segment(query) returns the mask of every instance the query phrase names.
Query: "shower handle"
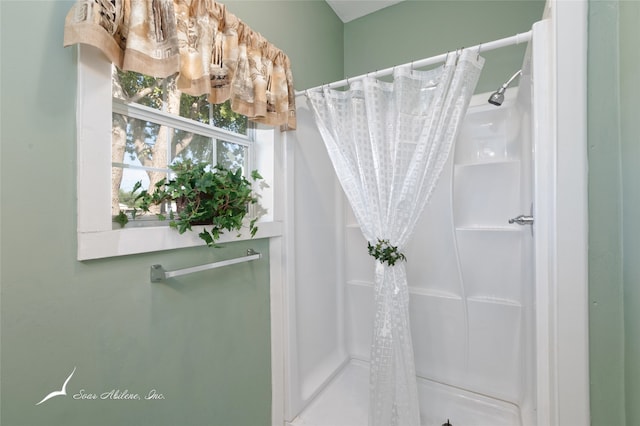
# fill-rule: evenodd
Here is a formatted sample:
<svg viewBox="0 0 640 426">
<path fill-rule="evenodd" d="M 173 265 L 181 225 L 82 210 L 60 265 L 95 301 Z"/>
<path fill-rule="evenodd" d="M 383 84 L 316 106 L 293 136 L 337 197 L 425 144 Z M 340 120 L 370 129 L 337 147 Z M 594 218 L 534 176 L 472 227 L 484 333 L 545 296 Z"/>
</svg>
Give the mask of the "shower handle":
<svg viewBox="0 0 640 426">
<path fill-rule="evenodd" d="M 533 216 L 521 215 L 518 216 L 507 221 L 511 224 L 515 223 L 519 225 L 531 225 L 535 222 Z"/>
</svg>

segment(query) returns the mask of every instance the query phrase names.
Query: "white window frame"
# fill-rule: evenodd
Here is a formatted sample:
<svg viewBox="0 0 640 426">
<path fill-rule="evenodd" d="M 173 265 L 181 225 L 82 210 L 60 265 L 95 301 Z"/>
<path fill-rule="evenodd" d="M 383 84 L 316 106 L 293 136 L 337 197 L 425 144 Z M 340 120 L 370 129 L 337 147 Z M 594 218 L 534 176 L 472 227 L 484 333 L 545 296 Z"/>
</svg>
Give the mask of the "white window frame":
<svg viewBox="0 0 640 426">
<path fill-rule="evenodd" d="M 250 122 L 246 135 L 234 133 L 227 130 L 215 127 L 209 124 L 199 122 L 139 104 L 135 103 L 130 103 L 121 99 L 116 98 L 112 98 L 112 112 L 118 114 L 145 122 L 149 122 L 155 124 L 163 126 L 167 126 L 173 130 L 178 130 L 192 133 L 212 139 L 214 156 L 211 160 L 212 162 L 217 150 L 217 141 L 221 140 L 243 146 L 248 148 L 243 172 L 248 175 L 246 172 L 254 169 L 255 158 L 253 156 L 255 136 L 255 130 Z M 167 173 L 171 172 L 168 166 L 164 169 Z M 139 169 L 150 169 L 140 165 Z M 118 164 L 122 167 L 126 167 L 126 164 Z M 170 150 L 170 144 L 166 147 Z"/>
<path fill-rule="evenodd" d="M 194 227 L 192 232 L 181 234 L 167 226 L 138 227 L 113 229 L 113 219 L 111 213 L 111 151 L 112 117 L 111 64 L 98 49 L 85 45 L 78 45 L 77 101 L 76 109 L 77 135 L 77 260 L 85 260 L 205 245 L 198 235 L 202 227 Z M 282 225 L 277 207 L 275 183 L 281 180 L 275 167 L 275 154 L 281 144 L 279 130 L 257 124 L 255 131 L 254 161 L 253 165 L 265 179 L 268 187 L 260 190 L 261 204 L 269 212 L 259 219 L 258 231 L 254 238 L 264 238 L 282 235 Z M 239 237 L 234 233 L 224 233 L 218 242 L 222 243 L 252 239 L 248 230 Z"/>
</svg>

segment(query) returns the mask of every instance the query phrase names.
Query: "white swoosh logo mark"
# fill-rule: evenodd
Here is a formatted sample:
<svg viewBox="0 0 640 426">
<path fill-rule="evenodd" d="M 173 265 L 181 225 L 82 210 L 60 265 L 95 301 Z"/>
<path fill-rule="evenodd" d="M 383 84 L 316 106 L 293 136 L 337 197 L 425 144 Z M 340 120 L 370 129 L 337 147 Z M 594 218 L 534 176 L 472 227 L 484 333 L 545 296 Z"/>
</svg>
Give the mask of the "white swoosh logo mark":
<svg viewBox="0 0 640 426">
<path fill-rule="evenodd" d="M 54 391 L 50 393 L 46 396 L 39 402 L 35 405 L 39 405 L 48 400 L 56 396 L 60 396 L 64 395 L 65 396 L 67 395 L 66 391 L 66 387 L 71 378 L 75 372 L 76 371 L 76 367 L 75 366 L 73 370 L 71 373 L 65 381 L 62 387 L 59 391 Z"/>
</svg>

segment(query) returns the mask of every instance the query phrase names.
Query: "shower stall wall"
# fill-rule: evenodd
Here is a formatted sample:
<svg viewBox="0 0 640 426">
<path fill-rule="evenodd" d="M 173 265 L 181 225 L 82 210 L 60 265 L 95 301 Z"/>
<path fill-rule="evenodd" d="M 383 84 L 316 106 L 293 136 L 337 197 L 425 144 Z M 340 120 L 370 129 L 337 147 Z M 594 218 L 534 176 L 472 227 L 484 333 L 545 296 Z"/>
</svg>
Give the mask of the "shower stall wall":
<svg viewBox="0 0 640 426">
<path fill-rule="evenodd" d="M 529 44 L 518 86 L 509 88 L 502 106 L 487 104 L 488 94 L 477 95 L 473 98 L 455 146 L 430 201 L 405 252 L 410 296 L 411 323 L 420 401 L 421 425 L 441 425 L 448 421 L 455 426 L 485 424 L 511 426 L 532 426 L 536 424 L 534 234 L 532 225 L 508 222 L 514 217 L 532 214 L 534 193 L 533 136 L 532 50 Z M 369 377 L 368 364 L 372 330 L 374 260 L 367 254 L 367 245 L 344 198 L 306 102 L 298 98 L 298 130 L 290 135 L 295 164 L 293 214 L 295 268 L 288 292 L 285 367 L 285 426 L 363 426 L 367 425 Z"/>
</svg>

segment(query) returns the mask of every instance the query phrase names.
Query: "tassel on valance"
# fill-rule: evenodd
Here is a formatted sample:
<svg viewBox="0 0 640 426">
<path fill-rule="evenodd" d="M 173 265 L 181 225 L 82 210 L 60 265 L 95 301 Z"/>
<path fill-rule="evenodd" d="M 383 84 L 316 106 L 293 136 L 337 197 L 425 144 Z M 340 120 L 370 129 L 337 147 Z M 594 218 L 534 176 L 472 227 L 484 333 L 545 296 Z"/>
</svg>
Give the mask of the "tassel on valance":
<svg viewBox="0 0 640 426">
<path fill-rule="evenodd" d="M 289 59 L 285 54 L 226 10 L 225 6 L 212 0 L 78 0 L 69 12 L 65 20 L 64 46 L 82 43 L 97 47 L 120 69 L 162 78 L 178 73 L 177 88 L 190 95 L 199 96 L 207 93 L 210 102 L 218 104 L 230 100 L 232 111 L 247 116 L 250 120 L 271 125 L 278 125 L 285 129 L 295 129 L 296 125 L 293 79 Z"/>
</svg>

